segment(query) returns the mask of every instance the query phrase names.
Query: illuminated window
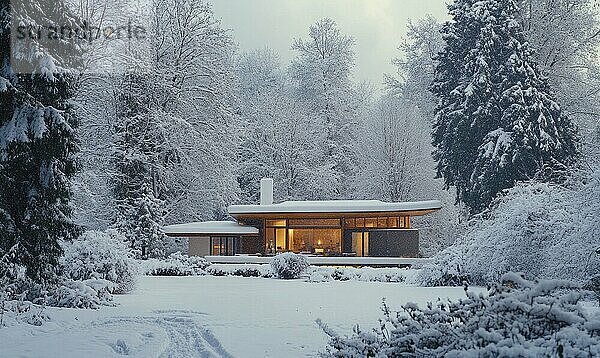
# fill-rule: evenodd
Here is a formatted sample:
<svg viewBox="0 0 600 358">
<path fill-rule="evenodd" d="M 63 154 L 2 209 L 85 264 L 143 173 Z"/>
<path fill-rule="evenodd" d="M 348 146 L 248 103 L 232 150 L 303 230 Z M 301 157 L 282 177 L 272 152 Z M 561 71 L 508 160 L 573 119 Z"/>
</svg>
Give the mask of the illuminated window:
<svg viewBox="0 0 600 358">
<path fill-rule="evenodd" d="M 377 219 L 377 227 L 380 228 L 387 228 L 388 226 L 387 222 L 387 218 L 385 217 L 381 217 Z"/>
<path fill-rule="evenodd" d="M 363 218 L 356 218 L 356 227 L 364 227 L 365 225 L 365 219 Z"/>
<path fill-rule="evenodd" d="M 236 248 L 238 245 L 238 238 L 234 237 L 210 237 L 211 254 L 215 256 L 226 255 L 235 255 L 237 250 Z"/>
<path fill-rule="evenodd" d="M 389 217 L 388 219 L 388 223 L 389 227 L 393 228 L 397 228 L 398 226 L 398 218 L 396 217 Z"/>
<path fill-rule="evenodd" d="M 371 228 L 377 227 L 377 218 L 365 218 L 365 225 L 363 226 Z"/>
<path fill-rule="evenodd" d="M 286 229 L 284 228 L 277 228 L 276 230 L 275 228 L 276 248 L 276 252 L 282 252 L 287 251 L 286 238 Z"/>
<path fill-rule="evenodd" d="M 284 219 L 279 219 L 277 220 L 266 220 L 266 225 L 264 226 L 271 227 L 285 227 L 286 225 L 286 220 Z"/>
<path fill-rule="evenodd" d="M 339 253 L 341 250 L 341 238 L 342 234 L 340 229 L 305 228 L 288 229 L 289 250 L 296 252 L 317 253 Z"/>
<path fill-rule="evenodd" d="M 340 219 L 289 219 L 289 227 L 340 227 Z"/>
<path fill-rule="evenodd" d="M 266 228 L 265 231 L 266 251 L 267 254 L 274 254 L 276 251 L 275 230 L 274 228 Z"/>
</svg>

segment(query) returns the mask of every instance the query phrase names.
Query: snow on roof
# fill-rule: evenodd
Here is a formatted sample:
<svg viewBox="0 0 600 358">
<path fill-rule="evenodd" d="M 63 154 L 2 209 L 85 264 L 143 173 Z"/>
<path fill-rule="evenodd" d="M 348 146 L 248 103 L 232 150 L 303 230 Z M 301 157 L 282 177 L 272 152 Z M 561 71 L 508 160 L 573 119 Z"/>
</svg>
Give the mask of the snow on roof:
<svg viewBox="0 0 600 358">
<path fill-rule="evenodd" d="M 227 208 L 231 215 L 242 214 L 269 213 L 345 213 L 368 212 L 396 212 L 411 211 L 434 210 L 441 209 L 441 202 L 437 200 L 410 202 L 383 202 L 379 200 L 331 200 L 327 201 L 286 201 L 278 204 L 262 205 L 232 205 Z"/>
<path fill-rule="evenodd" d="M 168 235 L 181 234 L 234 234 L 239 235 L 258 234 L 258 229 L 250 226 L 244 226 L 232 221 L 207 221 L 205 222 L 196 222 L 181 224 L 171 225 L 163 227 L 164 232 Z"/>
</svg>

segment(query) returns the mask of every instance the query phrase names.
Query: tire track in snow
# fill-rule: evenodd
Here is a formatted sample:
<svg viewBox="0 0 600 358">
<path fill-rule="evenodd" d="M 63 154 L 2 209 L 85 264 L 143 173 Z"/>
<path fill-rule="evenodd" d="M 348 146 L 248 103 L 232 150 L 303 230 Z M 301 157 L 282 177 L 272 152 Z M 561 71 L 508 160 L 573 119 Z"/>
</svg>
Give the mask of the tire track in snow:
<svg viewBox="0 0 600 358">
<path fill-rule="evenodd" d="M 120 316 L 108 318 L 96 321 L 92 324 L 97 327 L 101 327 L 107 325 L 131 325 L 150 326 L 157 327 L 165 331 L 168 338 L 167 346 L 158 357 L 165 358 L 193 357 L 206 358 L 230 358 L 234 357 L 224 349 L 218 339 L 213 335 L 211 331 L 197 324 L 192 317 L 204 314 L 199 312 L 168 310 L 154 311 L 158 316 L 142 317 Z M 110 344 L 111 348 L 118 354 L 126 356 L 135 354 L 124 340 L 117 340 L 116 344 Z"/>
</svg>

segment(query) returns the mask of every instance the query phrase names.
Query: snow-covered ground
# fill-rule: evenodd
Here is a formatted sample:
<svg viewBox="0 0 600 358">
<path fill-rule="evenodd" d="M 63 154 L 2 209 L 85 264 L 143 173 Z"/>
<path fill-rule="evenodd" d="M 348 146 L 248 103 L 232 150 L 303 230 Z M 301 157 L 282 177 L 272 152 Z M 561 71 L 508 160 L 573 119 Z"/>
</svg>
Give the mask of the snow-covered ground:
<svg viewBox="0 0 600 358">
<path fill-rule="evenodd" d="M 197 277 L 142 277 L 135 292 L 117 297 L 118 307 L 105 307 L 99 310 L 86 310 L 47 308 L 46 312 L 52 319 L 40 327 L 23 324 L 0 329 L 0 357 L 117 357 L 125 355 L 143 357 L 292 357 L 315 356 L 325 345 L 327 339 L 315 322 L 318 317 L 337 331 L 350 333 L 353 325 L 359 323 L 362 328 L 374 327 L 382 313 L 379 309 L 383 297 L 393 309 L 408 301 L 424 304 L 439 297 L 458 298 L 464 295 L 463 288 L 435 288 L 413 287 L 395 283 L 363 282 L 356 281 L 312 283 L 296 280 L 289 281 L 273 279 L 201 276 Z"/>
</svg>

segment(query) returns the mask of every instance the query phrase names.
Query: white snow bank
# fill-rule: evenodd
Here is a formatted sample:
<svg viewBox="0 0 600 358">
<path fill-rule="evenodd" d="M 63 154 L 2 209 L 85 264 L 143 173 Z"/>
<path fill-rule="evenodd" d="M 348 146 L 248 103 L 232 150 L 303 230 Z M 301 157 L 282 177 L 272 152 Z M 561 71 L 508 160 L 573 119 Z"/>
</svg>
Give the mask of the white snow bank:
<svg viewBox="0 0 600 358">
<path fill-rule="evenodd" d="M 543 183 L 523 183 L 509 190 L 497 200 L 493 209 L 483 217 L 472 222 L 472 228 L 466 236 L 434 258 L 433 264 L 425 266 L 420 277 L 420 283 L 426 285 L 438 285 L 459 284 L 462 279 L 481 285 L 498 281 L 503 274 L 509 271 L 525 272 L 529 277 L 536 277 L 546 279 L 565 279 L 584 282 L 593 276 L 600 274 L 600 255 L 595 252 L 600 244 L 600 168 L 590 173 L 580 173 L 571 179 L 570 183 L 562 186 Z"/>
</svg>

